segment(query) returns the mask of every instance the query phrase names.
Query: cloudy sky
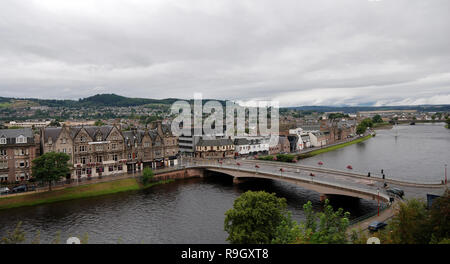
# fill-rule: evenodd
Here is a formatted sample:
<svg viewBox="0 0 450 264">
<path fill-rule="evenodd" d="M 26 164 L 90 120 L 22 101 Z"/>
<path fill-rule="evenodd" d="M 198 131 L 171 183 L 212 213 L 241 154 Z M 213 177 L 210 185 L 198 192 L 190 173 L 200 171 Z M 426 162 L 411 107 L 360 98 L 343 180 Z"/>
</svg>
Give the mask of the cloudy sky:
<svg viewBox="0 0 450 264">
<path fill-rule="evenodd" d="M 450 103 L 450 1 L 446 0 L 234 0 L 80 0 L 72 1 L 50 0 L 2 0 L 0 11 L 0 96 L 75 99 L 102 93 L 115 93 L 130 97 L 161 98 L 192 98 L 195 91 L 202 93 L 204 98 L 234 99 L 277 99 L 282 106 L 318 105 L 389 105 Z"/>
</svg>

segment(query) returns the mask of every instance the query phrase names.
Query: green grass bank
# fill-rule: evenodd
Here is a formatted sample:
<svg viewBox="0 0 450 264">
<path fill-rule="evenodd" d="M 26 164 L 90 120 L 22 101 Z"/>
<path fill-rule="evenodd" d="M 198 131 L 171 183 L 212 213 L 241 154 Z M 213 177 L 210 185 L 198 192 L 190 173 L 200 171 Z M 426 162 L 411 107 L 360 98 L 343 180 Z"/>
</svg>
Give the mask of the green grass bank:
<svg viewBox="0 0 450 264">
<path fill-rule="evenodd" d="M 367 136 L 348 142 L 320 149 L 309 152 L 308 153 L 300 154 L 298 156 L 299 159 L 302 159 L 314 156 L 319 154 L 324 153 L 338 149 L 343 148 L 347 146 L 361 142 L 366 140 L 372 137 L 372 135 L 367 135 Z"/>
<path fill-rule="evenodd" d="M 31 206 L 56 202 L 76 199 L 92 197 L 123 192 L 130 191 L 134 191 L 142 189 L 146 189 L 156 185 L 168 183 L 175 180 L 171 180 L 159 181 L 150 183 L 144 186 L 135 178 L 129 178 L 127 179 L 123 179 L 106 182 L 83 185 L 56 190 L 36 193 L 18 196 L 6 197 L 0 198 L 0 210 L 20 207 L 27 206 Z"/>
</svg>

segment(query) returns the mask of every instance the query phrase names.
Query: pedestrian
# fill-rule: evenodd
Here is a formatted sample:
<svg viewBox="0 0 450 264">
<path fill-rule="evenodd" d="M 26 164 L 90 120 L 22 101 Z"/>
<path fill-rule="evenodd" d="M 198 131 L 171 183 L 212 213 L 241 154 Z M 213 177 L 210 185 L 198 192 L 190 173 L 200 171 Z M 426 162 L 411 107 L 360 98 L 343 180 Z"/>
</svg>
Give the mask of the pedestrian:
<svg viewBox="0 0 450 264">
<path fill-rule="evenodd" d="M 370 172 L 368 172 L 368 177 L 370 177 Z"/>
<path fill-rule="evenodd" d="M 381 170 L 381 174 L 384 174 L 384 170 L 382 168 Z"/>
<path fill-rule="evenodd" d="M 382 179 L 385 179 L 385 174 L 383 174 L 382 177 Z"/>
</svg>

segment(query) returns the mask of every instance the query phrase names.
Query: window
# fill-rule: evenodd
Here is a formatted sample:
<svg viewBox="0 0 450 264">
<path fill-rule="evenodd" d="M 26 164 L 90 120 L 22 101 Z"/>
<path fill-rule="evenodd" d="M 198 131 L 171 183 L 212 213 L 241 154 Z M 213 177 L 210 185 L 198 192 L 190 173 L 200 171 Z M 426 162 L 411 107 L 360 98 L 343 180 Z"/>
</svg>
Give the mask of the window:
<svg viewBox="0 0 450 264">
<path fill-rule="evenodd" d="M 8 179 L 8 175 L 6 174 L 2 174 L 4 175 L 0 175 L 0 181 L 2 182 L 6 182 Z"/>
<path fill-rule="evenodd" d="M 99 133 L 99 135 L 97 135 L 96 140 L 98 141 L 102 141 L 102 137 Z"/>
<path fill-rule="evenodd" d="M 4 169 L 8 168 L 8 161 L 0 161 L 0 169 Z"/>
<path fill-rule="evenodd" d="M 103 151 L 103 146 L 100 145 L 95 147 L 96 151 Z"/>
<path fill-rule="evenodd" d="M 102 162 L 103 159 L 102 156 L 97 156 L 96 158 L 97 162 Z"/>
<path fill-rule="evenodd" d="M 5 138 L 0 138 L 0 144 L 6 144 L 7 143 L 7 139 Z"/>
<path fill-rule="evenodd" d="M 81 162 L 82 164 L 86 164 L 86 157 L 81 157 Z"/>
<path fill-rule="evenodd" d="M 85 152 L 86 150 L 86 146 L 80 146 L 79 149 L 80 152 Z"/>
<path fill-rule="evenodd" d="M 7 150 L 5 149 L 1 149 L 0 152 L 0 156 L 6 156 L 7 154 Z"/>
<path fill-rule="evenodd" d="M 18 136 L 16 139 L 16 143 L 20 144 L 27 143 L 27 138 L 22 135 Z"/>
<path fill-rule="evenodd" d="M 112 144 L 111 147 L 112 150 L 116 150 L 117 148 L 117 144 Z"/>
<path fill-rule="evenodd" d="M 112 156 L 112 160 L 117 161 L 118 161 L 118 155 L 117 154 L 113 154 Z"/>
</svg>

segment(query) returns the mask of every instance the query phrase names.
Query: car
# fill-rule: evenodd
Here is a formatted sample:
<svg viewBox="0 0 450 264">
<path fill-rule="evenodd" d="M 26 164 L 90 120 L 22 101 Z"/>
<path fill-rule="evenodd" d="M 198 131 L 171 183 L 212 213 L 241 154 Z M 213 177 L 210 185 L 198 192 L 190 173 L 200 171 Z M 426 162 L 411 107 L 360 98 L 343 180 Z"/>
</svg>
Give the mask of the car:
<svg viewBox="0 0 450 264">
<path fill-rule="evenodd" d="M 385 191 L 388 193 L 393 194 L 391 195 L 396 195 L 402 198 L 404 195 L 404 191 L 398 188 L 390 187 L 392 188 L 389 188 Z"/>
<path fill-rule="evenodd" d="M 25 185 L 19 185 L 21 186 L 17 186 L 12 189 L 13 194 L 14 193 L 18 193 L 27 191 L 27 186 Z"/>
<path fill-rule="evenodd" d="M 0 188 L 0 195 L 5 195 L 9 193 L 10 191 L 11 190 L 7 187 L 2 187 L 4 188 Z"/>
<path fill-rule="evenodd" d="M 370 232 L 375 232 L 386 227 L 387 225 L 386 223 L 377 221 L 375 221 L 371 223 L 368 228 Z"/>
</svg>

